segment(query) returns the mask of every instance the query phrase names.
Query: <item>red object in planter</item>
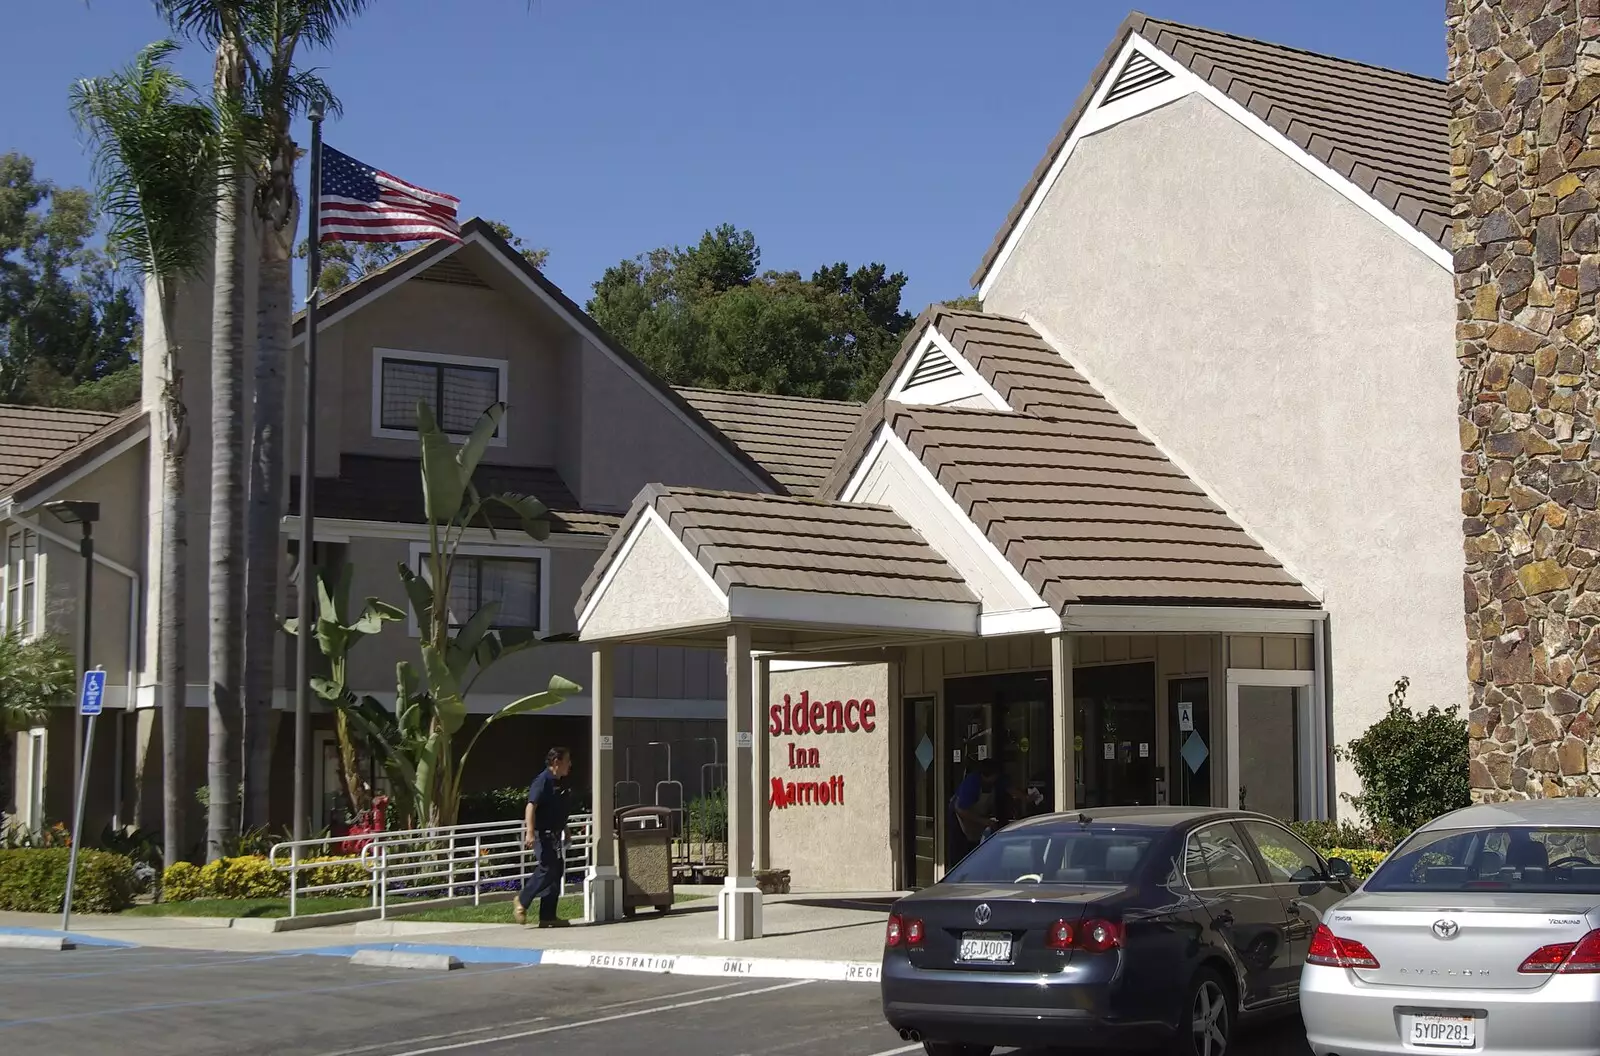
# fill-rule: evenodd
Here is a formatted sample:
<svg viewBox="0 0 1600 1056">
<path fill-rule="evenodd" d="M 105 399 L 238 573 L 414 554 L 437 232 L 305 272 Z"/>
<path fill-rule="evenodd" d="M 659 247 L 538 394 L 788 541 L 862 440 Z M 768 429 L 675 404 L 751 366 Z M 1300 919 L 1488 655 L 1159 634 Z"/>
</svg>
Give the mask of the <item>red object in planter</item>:
<svg viewBox="0 0 1600 1056">
<path fill-rule="evenodd" d="M 371 841 L 370 833 L 386 831 L 386 817 L 387 797 L 379 796 L 374 798 L 372 808 L 361 812 L 354 823 L 348 829 L 346 835 L 354 837 L 340 844 L 340 851 L 347 855 L 358 855 Z"/>
</svg>

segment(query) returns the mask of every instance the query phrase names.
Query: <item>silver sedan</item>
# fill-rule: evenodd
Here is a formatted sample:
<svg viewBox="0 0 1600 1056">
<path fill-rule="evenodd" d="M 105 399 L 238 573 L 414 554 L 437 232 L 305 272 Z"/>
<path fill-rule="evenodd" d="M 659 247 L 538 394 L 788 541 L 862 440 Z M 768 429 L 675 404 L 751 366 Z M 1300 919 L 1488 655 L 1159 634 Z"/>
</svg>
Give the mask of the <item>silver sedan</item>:
<svg viewBox="0 0 1600 1056">
<path fill-rule="evenodd" d="M 1302 974 L 1300 1003 L 1310 1045 L 1316 1056 L 1372 1056 L 1456 1051 L 1500 1056 L 1600 1056 L 1600 800 L 1560 799 L 1469 807 L 1434 820 L 1401 844 L 1356 893 L 1332 908 L 1314 934 Z"/>
</svg>

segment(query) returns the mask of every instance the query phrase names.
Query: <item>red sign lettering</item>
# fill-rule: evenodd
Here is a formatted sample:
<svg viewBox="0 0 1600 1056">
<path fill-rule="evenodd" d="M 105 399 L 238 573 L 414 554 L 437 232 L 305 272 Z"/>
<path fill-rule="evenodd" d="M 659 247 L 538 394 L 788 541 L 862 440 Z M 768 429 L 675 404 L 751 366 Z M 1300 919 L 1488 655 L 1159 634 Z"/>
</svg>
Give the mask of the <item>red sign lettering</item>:
<svg viewBox="0 0 1600 1056">
<path fill-rule="evenodd" d="M 808 691 L 802 691 L 797 702 L 787 693 L 781 702 L 769 705 L 769 735 L 774 736 L 788 736 L 809 734 L 875 732 L 876 703 L 870 699 L 842 701 L 838 700 L 824 701 L 811 699 Z"/>
<path fill-rule="evenodd" d="M 825 781 L 786 781 L 778 777 L 771 778 L 770 806 L 777 809 L 784 809 L 797 806 L 843 806 L 845 802 L 845 779 L 843 775 L 834 775 Z"/>
</svg>

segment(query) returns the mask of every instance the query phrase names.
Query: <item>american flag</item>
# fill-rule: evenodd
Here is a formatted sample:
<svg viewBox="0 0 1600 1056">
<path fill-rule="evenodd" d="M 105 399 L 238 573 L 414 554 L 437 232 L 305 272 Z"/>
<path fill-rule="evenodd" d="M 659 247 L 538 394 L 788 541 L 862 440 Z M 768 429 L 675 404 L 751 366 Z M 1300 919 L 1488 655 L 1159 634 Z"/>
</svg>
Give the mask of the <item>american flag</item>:
<svg viewBox="0 0 1600 1056">
<path fill-rule="evenodd" d="M 460 199 L 411 184 L 324 145 L 321 149 L 321 185 L 319 191 L 320 241 L 398 242 L 437 239 L 460 242 L 457 214 Z"/>
</svg>

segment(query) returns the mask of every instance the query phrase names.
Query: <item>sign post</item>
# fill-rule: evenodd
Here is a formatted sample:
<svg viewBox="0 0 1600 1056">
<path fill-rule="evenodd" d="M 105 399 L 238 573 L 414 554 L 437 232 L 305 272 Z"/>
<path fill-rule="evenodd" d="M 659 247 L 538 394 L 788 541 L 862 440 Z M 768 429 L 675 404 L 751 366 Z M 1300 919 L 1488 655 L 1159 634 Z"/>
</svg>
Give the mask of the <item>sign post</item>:
<svg viewBox="0 0 1600 1056">
<path fill-rule="evenodd" d="M 74 815 L 74 823 L 71 833 L 71 844 L 63 905 L 61 929 L 64 935 L 69 931 L 77 861 L 81 844 L 86 790 L 96 717 L 101 713 L 106 682 L 106 672 L 98 667 L 85 672 L 79 703 L 79 716 L 87 719 Z"/>
</svg>

